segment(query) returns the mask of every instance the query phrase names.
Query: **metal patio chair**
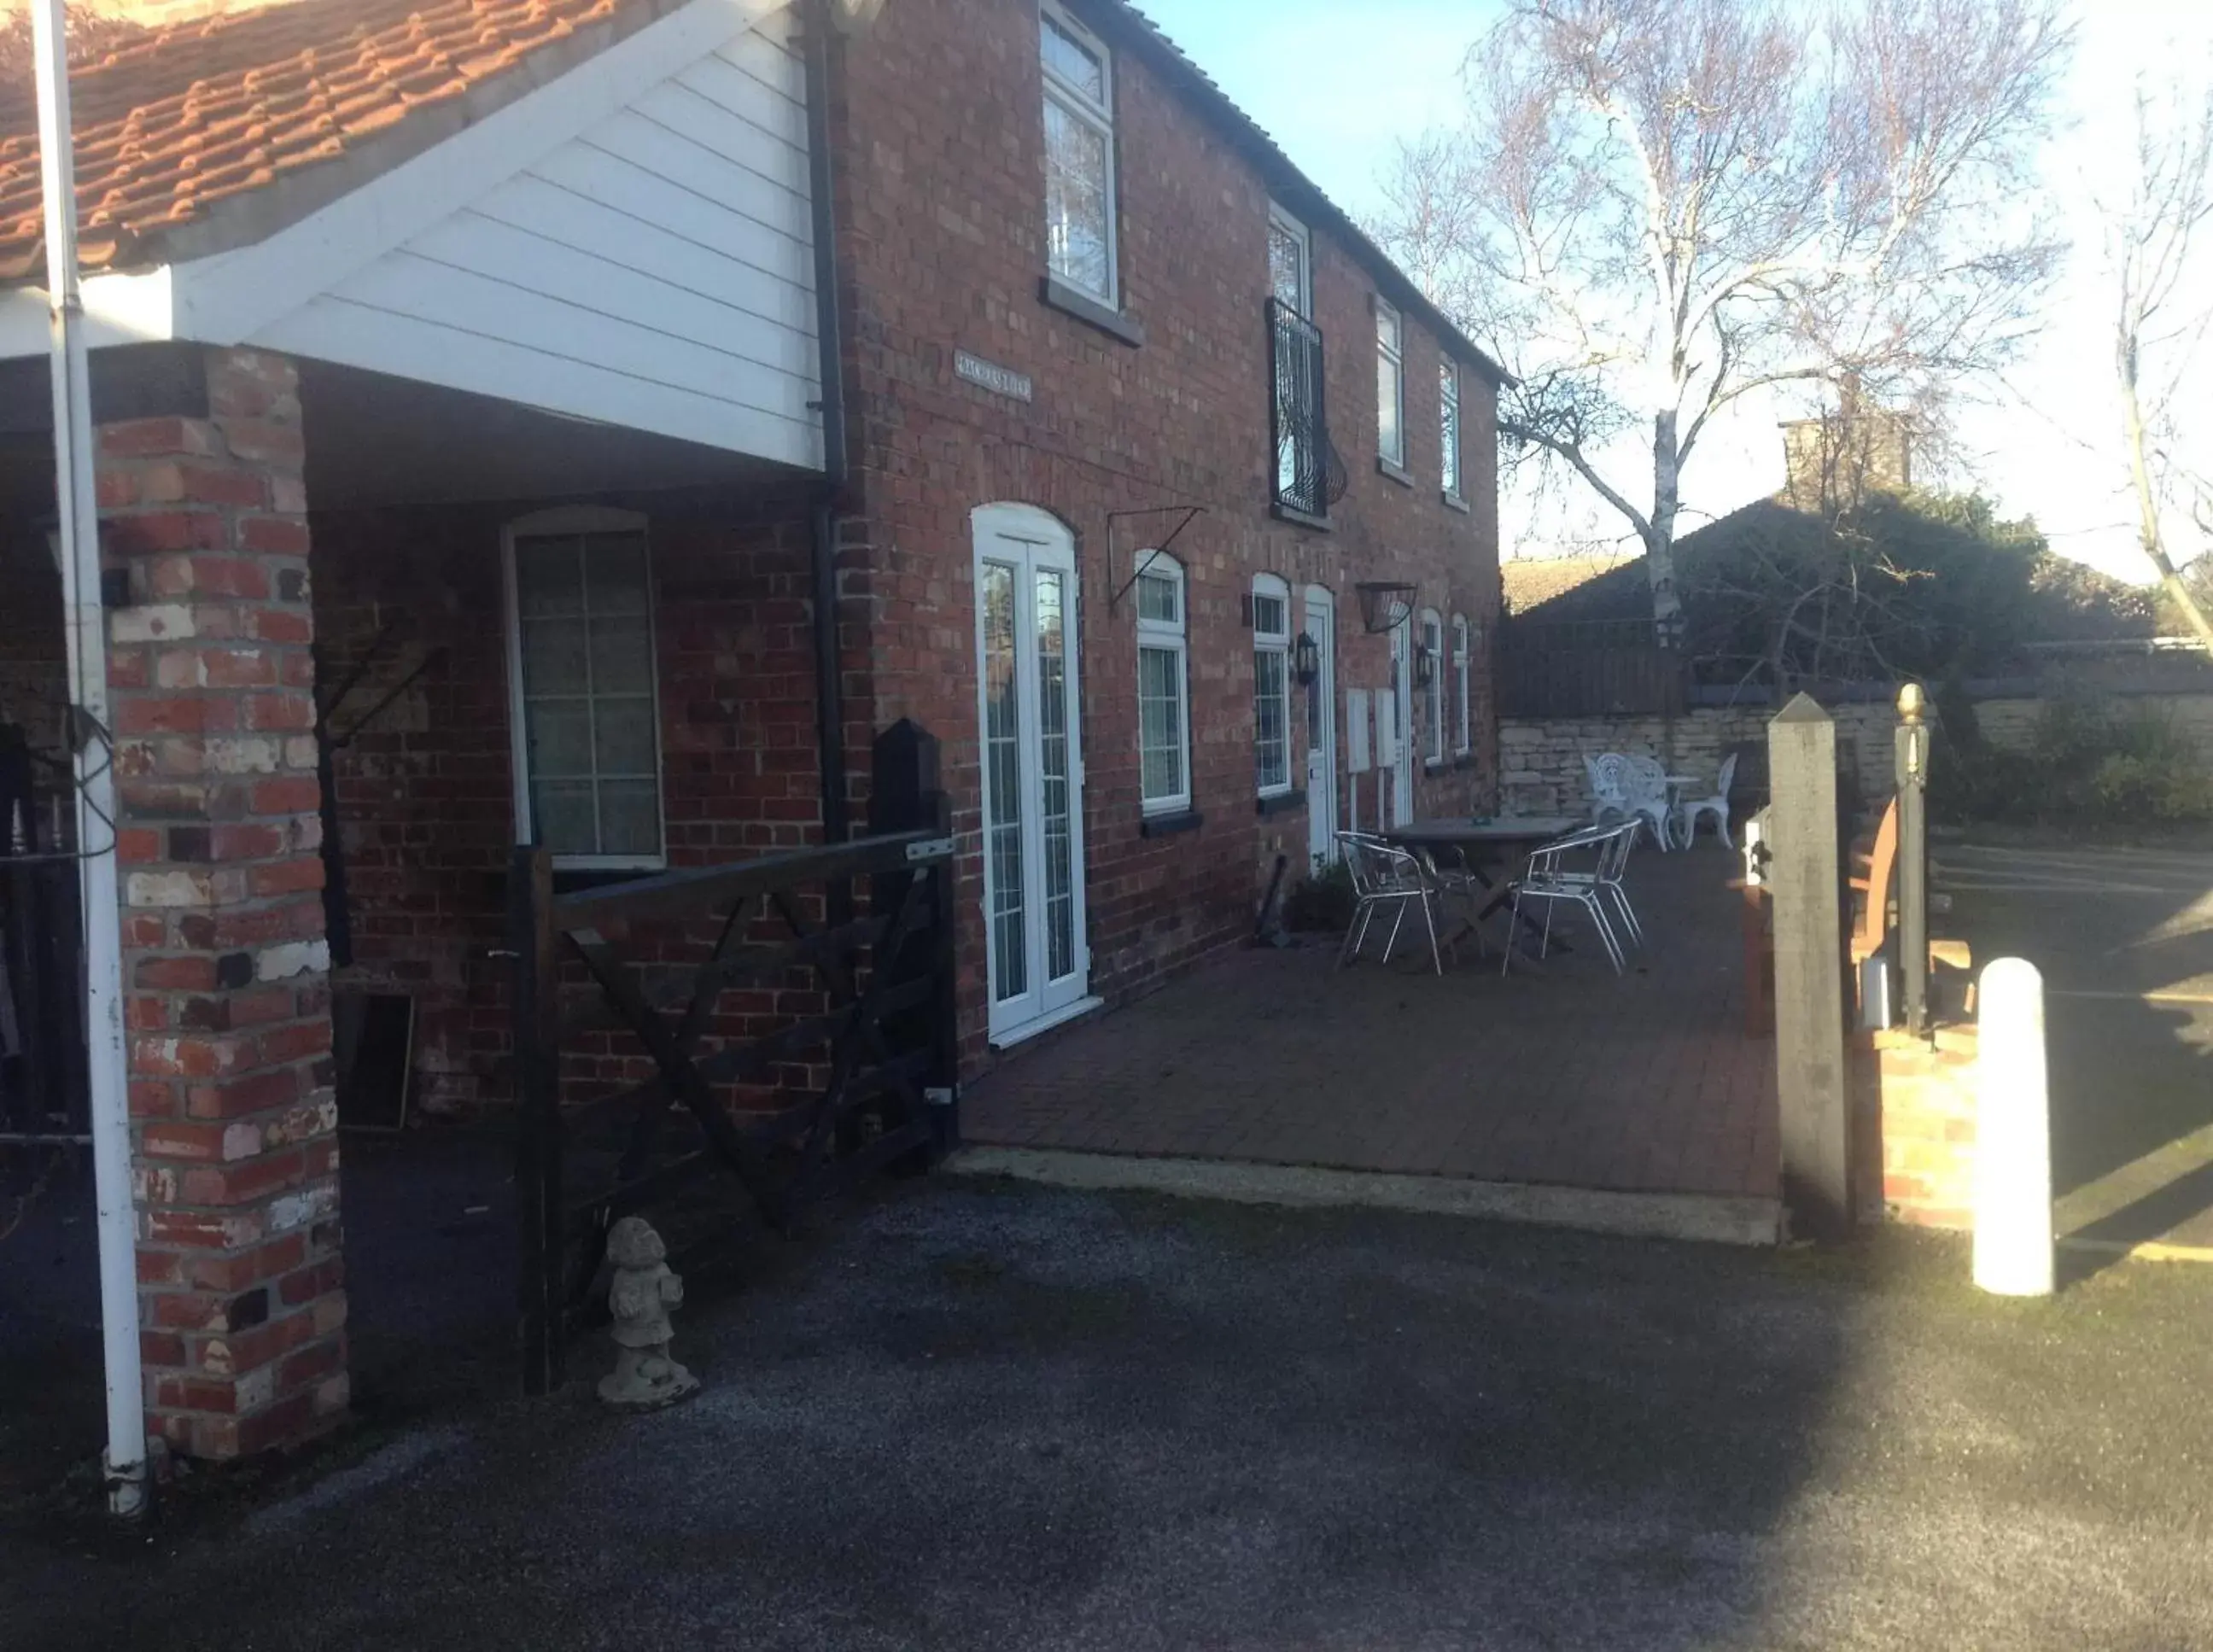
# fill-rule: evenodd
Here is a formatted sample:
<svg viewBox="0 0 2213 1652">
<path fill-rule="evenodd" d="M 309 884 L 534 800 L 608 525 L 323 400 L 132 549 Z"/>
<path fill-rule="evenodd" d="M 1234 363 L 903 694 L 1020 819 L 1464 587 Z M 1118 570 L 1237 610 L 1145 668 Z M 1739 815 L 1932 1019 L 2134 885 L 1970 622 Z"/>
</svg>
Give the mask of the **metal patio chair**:
<svg viewBox="0 0 2213 1652">
<path fill-rule="evenodd" d="M 1683 843 L 1687 849 L 1693 843 L 1699 817 L 1709 813 L 1715 817 L 1717 832 L 1725 847 L 1734 848 L 1729 832 L 1730 814 L 1730 796 L 1739 756 L 1732 752 L 1724 760 L 1720 769 L 1716 794 L 1708 797 L 1682 800 L 1679 806 L 1683 828 Z"/>
<path fill-rule="evenodd" d="M 1589 871 L 1561 870 L 1555 875 L 1564 883 L 1589 885 L 1608 900 L 1607 917 L 1619 921 L 1620 938 L 1643 950 L 1646 936 L 1625 888 L 1625 871 L 1630 855 L 1649 822 L 1638 815 L 1602 828 L 1587 828 L 1576 836 L 1587 838 L 1596 850 L 1595 862 Z"/>
<path fill-rule="evenodd" d="M 1361 954 L 1369 929 L 1379 910 L 1388 905 L 1394 911 L 1382 962 L 1388 964 L 1409 906 L 1418 906 L 1424 919 L 1436 973 L 1443 973 L 1434 911 L 1435 889 L 1419 859 L 1411 851 L 1372 835 L 1344 830 L 1336 836 L 1353 882 L 1357 905 L 1338 961 L 1341 968 Z"/>
<path fill-rule="evenodd" d="M 1614 818 L 1641 818 L 1650 821 L 1655 838 L 1663 852 L 1671 847 L 1668 818 L 1670 808 L 1664 765 L 1649 757 L 1609 753 L 1584 759 L 1594 800 L 1593 823 L 1603 824 Z"/>
<path fill-rule="evenodd" d="M 1584 828 L 1545 845 L 1530 854 L 1523 876 L 1513 884 L 1512 924 L 1517 931 L 1524 900 L 1543 902 L 1546 911 L 1538 956 L 1547 956 L 1553 908 L 1563 902 L 1578 905 L 1588 912 L 1618 975 L 1625 971 L 1625 955 L 1608 917 L 1610 894 L 1600 879 L 1611 850 L 1625 856 L 1616 846 L 1641 829 L 1641 819 L 1625 822 Z M 1569 856 L 1589 851 L 1594 859 L 1589 870 L 1572 870 L 1566 863 Z M 1502 964 L 1502 975 L 1509 972 L 1514 948 L 1509 946 Z"/>
</svg>

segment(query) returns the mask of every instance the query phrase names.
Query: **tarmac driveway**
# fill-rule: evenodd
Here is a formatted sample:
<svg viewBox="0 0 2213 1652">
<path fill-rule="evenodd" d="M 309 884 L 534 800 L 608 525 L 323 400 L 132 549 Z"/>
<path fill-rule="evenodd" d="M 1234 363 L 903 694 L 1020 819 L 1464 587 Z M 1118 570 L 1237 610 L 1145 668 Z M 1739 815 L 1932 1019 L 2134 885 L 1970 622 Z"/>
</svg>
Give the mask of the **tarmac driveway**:
<svg viewBox="0 0 2213 1652">
<path fill-rule="evenodd" d="M 1381 1212 L 1287 1211 L 938 1180 L 837 1219 L 808 1243 L 764 1248 L 741 1294 L 685 1313 L 679 1350 L 708 1383 L 697 1401 L 642 1420 L 601 1416 L 581 1391 L 405 1434 L 281 1503 L 103 1559 L 20 1541 L 0 1549 L 0 1637 L 13 1652 L 81 1648 L 920 1648 L 1804 1649 L 2213 1647 L 2213 1543 L 2204 1490 L 2213 1445 L 2204 1371 L 2213 1272 L 2140 1263 L 2107 1270 L 2045 1305 L 1976 1297 L 1955 1243 L 1893 1234 L 1847 1253 L 1704 1249 Z"/>
<path fill-rule="evenodd" d="M 1937 886 L 1953 893 L 1954 911 L 1937 925 L 1971 941 L 1978 966 L 2009 954 L 2030 959 L 2045 974 L 2057 1186 L 2070 1226 L 2113 1243 L 2154 1240 L 2213 1248 L 2213 852 L 2112 849 L 2024 848 L 1939 843 L 1935 850 Z"/>
</svg>

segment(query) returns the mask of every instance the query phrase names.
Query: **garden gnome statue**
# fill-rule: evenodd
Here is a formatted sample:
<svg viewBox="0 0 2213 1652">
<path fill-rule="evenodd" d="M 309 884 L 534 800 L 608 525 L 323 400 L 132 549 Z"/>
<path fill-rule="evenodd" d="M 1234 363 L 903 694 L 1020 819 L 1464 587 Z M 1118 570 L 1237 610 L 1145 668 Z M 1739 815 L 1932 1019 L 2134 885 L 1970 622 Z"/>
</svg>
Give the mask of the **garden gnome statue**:
<svg viewBox="0 0 2213 1652">
<path fill-rule="evenodd" d="M 665 1245 L 653 1228 L 640 1217 L 627 1216 L 615 1223 L 608 1236 L 608 1258 L 615 1270 L 608 1297 L 618 1360 L 614 1371 L 598 1383 L 599 1396 L 608 1405 L 623 1410 L 649 1410 L 667 1405 L 696 1393 L 699 1381 L 669 1354 L 673 1332 L 668 1311 L 682 1303 L 682 1281 L 667 1266 Z"/>
</svg>

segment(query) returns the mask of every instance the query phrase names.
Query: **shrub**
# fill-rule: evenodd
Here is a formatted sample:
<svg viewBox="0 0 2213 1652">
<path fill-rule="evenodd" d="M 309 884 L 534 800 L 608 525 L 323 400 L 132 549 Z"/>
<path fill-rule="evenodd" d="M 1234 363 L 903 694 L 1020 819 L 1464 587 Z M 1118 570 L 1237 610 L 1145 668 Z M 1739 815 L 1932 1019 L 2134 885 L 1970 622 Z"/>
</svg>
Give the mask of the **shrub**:
<svg viewBox="0 0 2213 1652">
<path fill-rule="evenodd" d="M 1293 931 L 1341 932 L 1350 927 L 1356 900 L 1349 869 L 1340 863 L 1300 881 L 1285 898 L 1283 914 L 1285 927 Z"/>
<path fill-rule="evenodd" d="M 2027 751 L 1993 748 L 1974 737 L 1955 738 L 1940 748 L 1931 772 L 1931 812 L 1948 820 L 2088 826 L 2120 826 L 2213 820 L 2213 770 L 2163 710 L 2150 706 L 2120 707 L 2076 696 L 2063 696 L 2045 704 Z"/>
</svg>

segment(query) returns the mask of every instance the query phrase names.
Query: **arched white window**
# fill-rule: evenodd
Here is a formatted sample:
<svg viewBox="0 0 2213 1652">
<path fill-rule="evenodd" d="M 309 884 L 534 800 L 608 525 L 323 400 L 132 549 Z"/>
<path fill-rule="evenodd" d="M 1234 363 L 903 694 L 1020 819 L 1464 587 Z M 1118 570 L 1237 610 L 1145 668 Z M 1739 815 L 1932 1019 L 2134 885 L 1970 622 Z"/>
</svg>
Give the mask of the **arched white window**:
<svg viewBox="0 0 2213 1652">
<path fill-rule="evenodd" d="M 1456 735 L 1454 747 L 1456 753 L 1466 756 L 1472 749 L 1471 695 L 1472 653 L 1470 624 L 1464 615 L 1453 616 L 1453 674 L 1457 708 Z"/>
<path fill-rule="evenodd" d="M 1291 639 L 1289 585 L 1276 576 L 1263 574 L 1254 577 L 1250 601 L 1254 655 L 1254 731 L 1257 791 L 1263 797 L 1281 796 L 1291 791 L 1289 659 Z"/>
<path fill-rule="evenodd" d="M 1442 619 L 1436 611 L 1425 609 L 1421 613 L 1419 640 L 1422 652 L 1423 740 L 1427 762 L 1441 765 L 1445 756 L 1443 713 L 1445 689 Z"/>
<path fill-rule="evenodd" d="M 1138 701 L 1142 805 L 1145 814 L 1168 814 L 1187 809 L 1192 802 L 1188 703 L 1187 607 L 1185 570 L 1171 555 L 1143 552 L 1136 585 L 1138 653 Z"/>
<path fill-rule="evenodd" d="M 646 518 L 593 507 L 540 512 L 509 524 L 503 533 L 516 841 L 549 848 L 559 867 L 650 870 L 665 863 L 653 594 Z"/>
</svg>

